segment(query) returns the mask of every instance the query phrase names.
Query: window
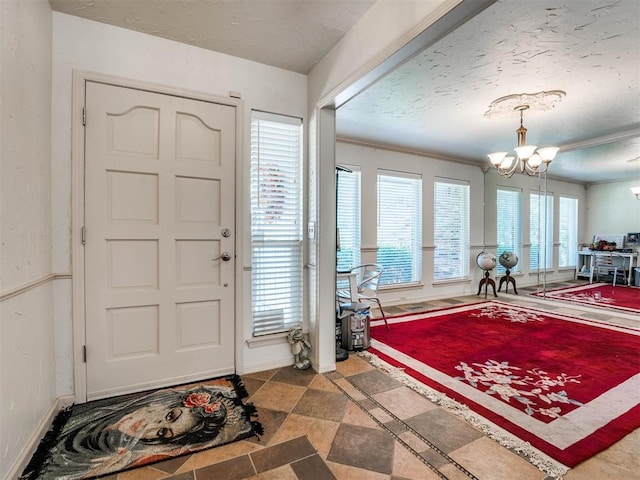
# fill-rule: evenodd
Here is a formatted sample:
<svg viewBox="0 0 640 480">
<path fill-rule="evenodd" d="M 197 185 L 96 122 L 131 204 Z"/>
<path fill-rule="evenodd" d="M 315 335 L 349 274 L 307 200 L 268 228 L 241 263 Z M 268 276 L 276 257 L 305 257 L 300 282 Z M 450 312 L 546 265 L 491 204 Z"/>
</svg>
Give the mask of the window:
<svg viewBox="0 0 640 480">
<path fill-rule="evenodd" d="M 302 169 L 302 127 L 299 119 L 252 111 L 251 128 L 251 226 L 253 335 L 260 335 L 285 331 L 301 323 L 303 312 L 303 288 Z"/>
<path fill-rule="evenodd" d="M 468 182 L 445 179 L 436 179 L 434 193 L 434 280 L 446 280 L 464 278 L 468 276 L 469 262 L 470 234 L 470 188 Z"/>
<path fill-rule="evenodd" d="M 569 197 L 559 196 L 559 248 L 558 267 L 575 267 L 576 265 L 578 243 L 577 238 L 577 231 L 578 225 L 577 221 L 578 209 L 578 199 Z"/>
<path fill-rule="evenodd" d="M 530 193 L 530 241 L 531 245 L 530 254 L 530 271 L 552 268 L 553 263 L 553 195 L 546 196 L 535 193 Z"/>
<path fill-rule="evenodd" d="M 513 252 L 519 258 L 521 258 L 521 199 L 522 193 L 520 189 L 516 189 L 505 187 L 498 187 L 496 200 L 497 208 L 497 249 L 496 253 L 498 256 L 507 251 Z M 503 274 L 507 271 L 499 262 L 496 268 L 496 274 Z M 520 271 L 519 263 L 510 269 L 511 272 Z"/>
<path fill-rule="evenodd" d="M 422 181 L 420 176 L 405 173 L 386 171 L 379 171 L 377 178 L 377 247 L 377 263 L 383 267 L 383 273 L 380 280 L 380 285 L 394 285 L 416 283 L 421 280 L 422 266 Z"/>
<path fill-rule="evenodd" d="M 337 270 L 342 271 L 348 270 L 361 264 L 361 239 L 360 235 L 361 229 L 360 189 L 361 181 L 360 171 L 351 167 L 347 167 L 352 171 L 337 170 L 337 221 L 338 235 Z"/>
</svg>

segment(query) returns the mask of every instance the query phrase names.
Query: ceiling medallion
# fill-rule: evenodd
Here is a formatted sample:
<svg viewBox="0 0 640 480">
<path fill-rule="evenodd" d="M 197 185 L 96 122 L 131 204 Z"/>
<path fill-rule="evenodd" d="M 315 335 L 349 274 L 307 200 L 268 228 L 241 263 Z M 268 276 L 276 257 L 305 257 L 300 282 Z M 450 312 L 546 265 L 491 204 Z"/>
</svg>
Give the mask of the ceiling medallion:
<svg viewBox="0 0 640 480">
<path fill-rule="evenodd" d="M 553 108 L 566 96 L 566 92 L 559 90 L 552 90 L 550 91 L 544 91 L 530 94 L 526 93 L 508 95 L 497 99 L 490 103 L 489 109 L 484 114 L 485 117 L 490 118 L 503 115 L 513 115 L 514 111 L 518 112 L 518 107 L 525 105 L 531 110 L 545 111 Z"/>
</svg>

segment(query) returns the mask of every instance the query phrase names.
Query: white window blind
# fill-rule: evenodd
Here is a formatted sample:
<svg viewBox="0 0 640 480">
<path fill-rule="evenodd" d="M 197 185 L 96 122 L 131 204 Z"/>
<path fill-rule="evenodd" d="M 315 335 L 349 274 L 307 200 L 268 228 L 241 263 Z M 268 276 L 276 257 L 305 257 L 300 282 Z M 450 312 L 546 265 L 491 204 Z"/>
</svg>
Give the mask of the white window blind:
<svg viewBox="0 0 640 480">
<path fill-rule="evenodd" d="M 576 267 L 578 243 L 577 239 L 578 221 L 578 199 L 576 198 L 559 196 L 559 250 L 558 267 Z"/>
<path fill-rule="evenodd" d="M 468 277 L 470 238 L 470 188 L 468 183 L 449 179 L 437 179 L 434 183 L 434 280 L 441 280 L 455 279 Z"/>
<path fill-rule="evenodd" d="M 251 216 L 253 332 L 254 336 L 285 331 L 301 324 L 303 312 L 303 291 L 302 166 L 302 131 L 300 119 L 256 112 L 252 112 L 251 127 Z"/>
<path fill-rule="evenodd" d="M 522 190 L 505 187 L 498 187 L 496 200 L 497 210 L 497 248 L 496 252 L 498 256 L 507 251 L 515 253 L 518 258 L 522 258 L 521 253 L 521 247 L 522 243 L 521 238 L 521 204 Z M 507 271 L 499 262 L 495 270 L 499 274 L 503 274 Z M 515 272 L 520 271 L 520 261 L 518 264 L 510 269 L 511 272 Z"/>
<path fill-rule="evenodd" d="M 380 170 L 377 177 L 377 261 L 383 268 L 380 285 L 392 285 L 416 283 L 421 280 L 422 266 L 422 180 L 420 176 L 398 172 L 384 171 Z"/>
<path fill-rule="evenodd" d="M 337 271 L 346 271 L 361 264 L 361 207 L 360 203 L 361 195 L 361 173 L 354 167 L 347 166 L 352 172 L 338 170 L 337 177 L 337 220 L 338 236 Z"/>
<path fill-rule="evenodd" d="M 531 245 L 530 254 L 530 271 L 552 268 L 553 263 L 553 196 L 549 194 L 545 196 L 537 193 L 530 193 L 530 241 Z"/>
</svg>

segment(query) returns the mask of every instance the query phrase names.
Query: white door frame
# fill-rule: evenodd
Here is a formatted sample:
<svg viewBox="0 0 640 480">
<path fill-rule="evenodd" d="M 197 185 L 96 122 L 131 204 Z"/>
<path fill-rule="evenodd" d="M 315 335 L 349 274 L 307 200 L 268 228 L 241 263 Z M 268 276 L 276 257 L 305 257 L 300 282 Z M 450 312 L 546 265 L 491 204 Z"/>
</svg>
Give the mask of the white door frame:
<svg viewBox="0 0 640 480">
<path fill-rule="evenodd" d="M 242 288 L 242 267 L 243 263 L 241 246 L 242 230 L 240 199 L 243 191 L 241 183 L 242 133 L 242 121 L 243 103 L 241 99 L 224 97 L 124 78 L 86 71 L 74 70 L 72 83 L 71 156 L 71 237 L 72 293 L 73 367 L 75 403 L 85 403 L 87 396 L 87 371 L 84 359 L 84 351 L 86 330 L 85 319 L 85 263 L 82 230 L 84 223 L 84 200 L 85 196 L 84 175 L 85 138 L 83 108 L 85 104 L 85 85 L 88 80 L 126 88 L 133 88 L 146 91 L 227 105 L 236 108 L 235 171 L 236 192 L 235 197 L 235 267 L 234 274 L 235 288 L 234 311 L 235 320 L 234 335 L 235 365 L 239 365 L 240 343 L 238 336 L 242 331 L 238 326 L 238 317 L 242 309 L 240 303 Z"/>
</svg>

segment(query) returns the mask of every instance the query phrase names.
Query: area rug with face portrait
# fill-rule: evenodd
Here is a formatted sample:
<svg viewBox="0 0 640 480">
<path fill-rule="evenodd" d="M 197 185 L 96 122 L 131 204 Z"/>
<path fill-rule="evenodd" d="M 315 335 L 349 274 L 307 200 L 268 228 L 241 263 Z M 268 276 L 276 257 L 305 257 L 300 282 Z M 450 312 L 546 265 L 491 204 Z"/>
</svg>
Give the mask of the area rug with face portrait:
<svg viewBox="0 0 640 480">
<path fill-rule="evenodd" d="M 603 308 L 640 315 L 640 287 L 623 286 L 600 283 L 555 289 L 531 294 L 537 297 L 577 304 L 587 306 Z"/>
<path fill-rule="evenodd" d="M 572 467 L 610 446 L 640 426 L 640 330 L 494 301 L 477 303 L 416 314 L 409 314 L 389 319 L 390 329 L 376 321 L 371 326 L 371 347 L 363 354 L 374 364 L 409 386 L 468 421 L 502 444 L 525 456 L 535 465 L 552 476 L 559 477 Z"/>
<path fill-rule="evenodd" d="M 63 479 L 67 480 L 95 478 L 200 451 L 242 439 L 263 434 L 262 427 L 256 420 L 255 406 L 243 402 L 247 392 L 238 375 L 227 377 L 74 405 L 60 413 L 56 418 L 52 428 L 41 442 L 31 461 L 20 478 L 26 480 Z"/>
</svg>

